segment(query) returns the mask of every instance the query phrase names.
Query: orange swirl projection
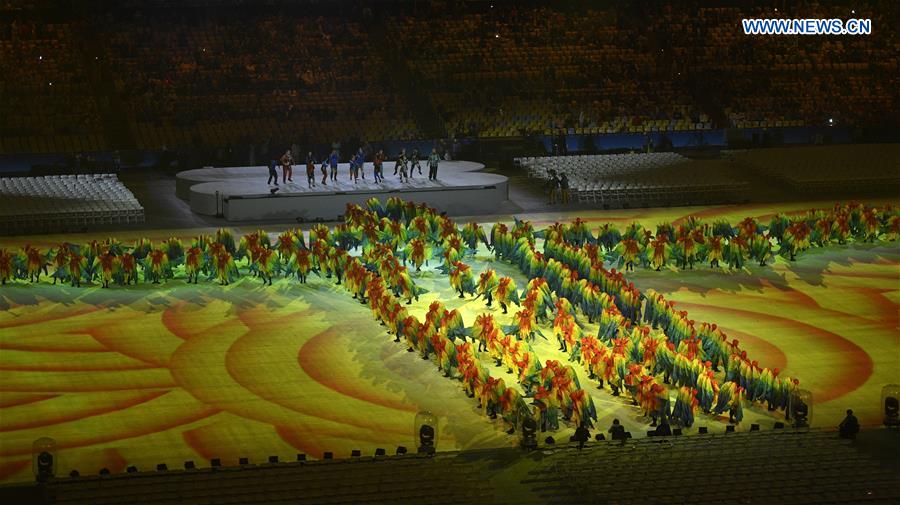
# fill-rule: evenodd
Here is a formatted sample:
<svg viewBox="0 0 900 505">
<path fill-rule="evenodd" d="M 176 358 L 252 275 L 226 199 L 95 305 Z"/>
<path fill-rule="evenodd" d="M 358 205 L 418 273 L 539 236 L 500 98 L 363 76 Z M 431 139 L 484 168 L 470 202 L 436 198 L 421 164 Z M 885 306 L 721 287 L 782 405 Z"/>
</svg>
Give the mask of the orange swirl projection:
<svg viewBox="0 0 900 505">
<path fill-rule="evenodd" d="M 516 443 L 499 422 L 486 419 L 475 402 L 464 395 L 459 382 L 441 377 L 434 364 L 394 343 L 370 312 L 331 280 L 312 275 L 305 286 L 292 279 L 276 279 L 271 288 L 249 275 L 224 288 L 211 281 L 188 286 L 181 277 L 157 286 L 149 284 L 114 288 L 54 286 L 47 278 L 35 286 L 19 280 L 0 288 L 0 482 L 29 480 L 31 442 L 46 435 L 58 441 L 60 472 L 77 468 L 83 475 L 106 467 L 115 473 L 132 464 L 151 470 L 159 462 L 178 468 L 184 460 L 204 461 L 216 456 L 233 465 L 241 455 L 258 462 L 272 454 L 291 459 L 295 453 L 348 455 L 355 448 L 371 454 L 376 447 L 414 446 L 412 423 L 417 410 L 430 410 L 440 419 L 440 450 L 506 446 Z M 900 296 L 900 254 L 896 243 L 838 245 L 809 251 L 792 263 L 779 257 L 766 267 L 750 265 L 738 272 L 714 271 L 702 264 L 689 271 L 639 269 L 627 277 L 643 290 L 653 288 L 698 321 L 715 322 L 763 366 L 780 369 L 812 391 L 816 402 L 813 425 L 834 426 L 846 408 L 853 408 L 863 423 L 878 424 L 880 389 L 886 383 L 900 383 L 900 334 L 897 315 Z M 645 225 L 683 220 L 690 215 L 731 220 L 831 206 L 830 202 L 778 205 L 578 212 L 593 228 L 606 221 L 623 226 L 636 219 Z M 448 309 L 458 309 L 469 326 L 478 314 L 489 310 L 502 325 L 511 324 L 515 310 L 485 309 L 483 300 L 459 299 L 433 264 L 413 276 L 427 292 L 407 309 L 421 320 L 431 302 L 440 299 Z M 636 434 L 645 423 L 627 402 L 597 390 L 585 376 L 580 379 L 594 397 L 602 428 L 617 416 Z M 490 267 L 523 286 L 528 282 L 514 266 L 496 261 L 483 249 L 469 263 L 475 273 Z M 45 248 L 64 240 L 83 242 L 92 236 L 0 241 L 0 247 L 20 247 L 28 242 Z M 120 233 L 125 244 L 142 235 L 157 241 L 175 235 L 187 239 L 198 231 Z M 538 227 L 575 218 L 574 214 L 551 213 L 520 216 Z M 567 359 L 552 342 L 538 338 L 534 348 L 541 359 Z M 745 421 L 771 423 L 773 416 L 757 406 L 748 408 Z M 514 385 L 516 380 L 486 360 L 492 374 Z M 566 424 L 556 438 L 568 436 Z"/>
</svg>

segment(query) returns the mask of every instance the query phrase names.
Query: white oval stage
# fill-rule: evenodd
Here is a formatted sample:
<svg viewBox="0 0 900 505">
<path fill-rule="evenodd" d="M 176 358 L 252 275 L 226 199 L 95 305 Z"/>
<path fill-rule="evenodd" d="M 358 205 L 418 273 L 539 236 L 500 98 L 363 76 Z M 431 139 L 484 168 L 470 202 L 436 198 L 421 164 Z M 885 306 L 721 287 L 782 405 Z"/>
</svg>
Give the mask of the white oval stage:
<svg viewBox="0 0 900 505">
<path fill-rule="evenodd" d="M 304 165 L 294 165 L 292 182 L 282 183 L 283 172 L 280 166 L 277 170 L 279 186 L 267 184 L 268 168 L 264 166 L 206 168 L 179 172 L 176 176 L 176 195 L 189 201 L 192 211 L 201 215 L 223 216 L 229 221 L 294 220 L 333 220 L 343 214 L 348 203 L 364 204 L 369 198 L 376 197 L 382 200 L 395 196 L 412 201 L 421 202 L 452 215 L 479 215 L 495 213 L 508 198 L 508 179 L 504 176 L 482 172 L 483 164 L 466 161 L 441 161 L 437 181 L 428 180 L 428 166 L 422 161 L 422 176 L 417 170 L 408 182 L 402 182 L 393 173 L 393 162 L 388 160 L 385 164 L 385 180 L 375 184 L 372 163 L 365 164 L 365 178 L 355 182 L 349 179 L 349 163 L 339 164 L 337 180 L 322 184 L 322 171 L 316 166 L 314 187 L 309 187 Z"/>
</svg>

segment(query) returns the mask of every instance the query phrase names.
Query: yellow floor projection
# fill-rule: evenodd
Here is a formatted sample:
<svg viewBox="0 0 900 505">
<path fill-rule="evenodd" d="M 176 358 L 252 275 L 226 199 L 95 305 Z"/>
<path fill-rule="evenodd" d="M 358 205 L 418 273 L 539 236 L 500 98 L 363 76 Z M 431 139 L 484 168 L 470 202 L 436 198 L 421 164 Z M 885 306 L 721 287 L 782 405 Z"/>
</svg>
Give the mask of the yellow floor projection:
<svg viewBox="0 0 900 505">
<path fill-rule="evenodd" d="M 259 463 L 271 455 L 292 459 L 297 452 L 319 457 L 326 450 L 345 457 L 354 448 L 370 454 L 378 447 L 414 446 L 412 422 L 417 411 L 430 409 L 440 420 L 439 450 L 508 446 L 515 443 L 498 422 L 487 419 L 455 380 L 443 378 L 433 364 L 392 341 L 368 310 L 330 281 L 312 275 L 308 286 L 282 278 L 269 287 L 250 277 L 224 288 L 213 282 L 187 286 L 181 278 L 164 284 L 112 288 L 53 286 L 46 279 L 36 286 L 20 281 L 0 288 L 0 482 L 31 480 L 31 442 L 40 437 L 53 437 L 59 445 L 60 472 L 76 468 L 86 475 L 105 467 L 116 473 L 133 464 L 145 470 L 164 462 L 174 468 L 191 459 L 203 464 L 213 456 L 234 464 L 241 455 Z M 808 251 L 792 263 L 779 258 L 773 265 L 728 272 L 701 266 L 692 271 L 638 271 L 627 276 L 642 289 L 654 288 L 673 300 L 695 320 L 715 322 L 764 366 L 780 368 L 814 393 L 813 425 L 836 426 L 846 408 L 853 408 L 863 423 L 878 424 L 880 391 L 884 384 L 900 383 L 900 333 L 897 326 L 900 297 L 900 254 L 895 243 L 836 246 Z M 722 217 L 735 222 L 749 215 L 767 219 L 775 212 L 830 206 L 831 201 L 796 204 L 578 212 L 595 226 L 600 222 L 657 224 L 695 214 L 707 220 Z M 467 326 L 485 309 L 481 300 L 457 299 L 443 275 L 428 267 L 414 277 L 428 291 L 410 312 L 421 318 L 435 298 L 461 310 Z M 628 401 L 610 396 L 584 377 L 581 383 L 593 393 L 603 430 L 616 416 L 636 435 L 644 432 L 647 422 Z M 71 235 L 2 239 L 0 247 L 20 247 L 28 243 L 48 248 L 63 240 L 77 242 L 104 236 Z M 489 266 L 525 285 L 526 281 L 514 266 L 493 261 L 485 249 L 470 263 L 476 272 Z M 115 233 L 126 244 L 136 238 L 191 237 L 197 230 Z M 571 220 L 577 213 L 523 215 L 539 228 L 558 220 Z M 756 420 L 769 426 L 780 417 L 749 407 L 742 430 Z M 552 342 L 539 341 L 536 350 L 541 359 L 565 359 Z M 709 416 L 698 413 L 698 425 L 724 430 Z M 563 424 L 557 438 L 567 438 L 573 427 Z M 495 308 L 493 312 L 503 325 L 512 319 Z"/>
</svg>

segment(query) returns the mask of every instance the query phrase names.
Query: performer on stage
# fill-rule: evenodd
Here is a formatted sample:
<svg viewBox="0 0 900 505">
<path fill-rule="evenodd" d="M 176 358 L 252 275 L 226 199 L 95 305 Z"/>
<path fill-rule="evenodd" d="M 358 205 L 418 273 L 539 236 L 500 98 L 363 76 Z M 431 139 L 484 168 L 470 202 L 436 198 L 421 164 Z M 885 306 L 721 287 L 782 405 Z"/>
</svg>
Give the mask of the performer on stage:
<svg viewBox="0 0 900 505">
<path fill-rule="evenodd" d="M 315 187 L 315 160 L 312 152 L 311 151 L 307 153 L 306 162 L 306 170 L 308 181 L 308 187 L 310 188 Z"/>
<path fill-rule="evenodd" d="M 398 171 L 401 181 L 408 181 L 407 170 L 407 160 L 405 152 L 405 149 L 402 148 L 394 167 L 394 175 L 398 175 Z"/>
<path fill-rule="evenodd" d="M 328 160 L 328 156 L 327 156 L 323 158 L 320 169 L 321 169 L 322 175 L 322 183 L 323 185 L 327 185 L 328 172 L 327 171 Z"/>
<path fill-rule="evenodd" d="M 357 155 L 352 155 L 349 160 L 349 174 L 351 181 L 352 179 L 355 184 L 358 180 L 359 176 L 359 170 L 358 159 Z"/>
<path fill-rule="evenodd" d="M 385 159 L 385 155 L 383 150 L 379 150 L 376 154 L 374 160 L 374 172 L 375 182 L 377 183 L 384 180 L 383 171 L 383 163 Z"/>
<path fill-rule="evenodd" d="M 267 184 L 273 184 L 278 186 L 278 181 L 277 183 L 278 178 L 276 168 L 277 164 L 277 160 L 272 159 L 274 160 L 270 160 L 268 167 L 268 175 L 269 175 L 268 179 Z"/>
<path fill-rule="evenodd" d="M 428 159 L 429 171 L 429 180 L 437 180 L 437 176 L 438 166 L 440 161 L 440 157 L 437 152 L 436 148 L 433 149 Z"/>
<path fill-rule="evenodd" d="M 280 160 L 281 164 L 283 168 L 283 183 L 292 182 L 292 166 L 293 160 L 292 155 L 290 150 L 287 150 L 282 156 Z"/>
<path fill-rule="evenodd" d="M 333 149 L 328 159 L 329 164 L 330 168 L 330 178 L 333 182 L 337 180 L 337 170 L 339 158 L 338 150 Z"/>
<path fill-rule="evenodd" d="M 422 175 L 422 171 L 421 166 L 419 160 L 419 152 L 417 148 L 414 148 L 412 153 L 410 157 L 410 161 L 409 172 L 411 178 L 414 174 L 414 169 L 418 168 L 419 175 Z"/>
<path fill-rule="evenodd" d="M 366 156 L 362 146 L 357 150 L 356 158 L 357 168 L 361 173 L 362 179 L 365 180 L 365 160 Z"/>
</svg>

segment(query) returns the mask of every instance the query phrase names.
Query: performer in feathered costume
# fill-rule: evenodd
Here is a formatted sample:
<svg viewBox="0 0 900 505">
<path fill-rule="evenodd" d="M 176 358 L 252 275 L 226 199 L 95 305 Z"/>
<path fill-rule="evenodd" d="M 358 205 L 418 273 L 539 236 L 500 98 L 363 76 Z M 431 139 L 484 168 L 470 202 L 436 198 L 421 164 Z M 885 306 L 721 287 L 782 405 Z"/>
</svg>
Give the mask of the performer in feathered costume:
<svg viewBox="0 0 900 505">
<path fill-rule="evenodd" d="M 571 352 L 570 359 L 574 359 L 577 354 L 577 349 L 576 345 L 580 340 L 582 336 L 582 330 L 576 321 L 573 313 L 563 310 L 558 310 L 554 322 L 553 327 L 554 333 L 560 346 L 559 350 L 565 352 Z M 566 300 L 563 297 L 559 300 Z"/>
<path fill-rule="evenodd" d="M 203 265 L 203 251 L 198 247 L 192 247 L 187 250 L 184 263 L 185 267 L 185 271 L 187 278 L 187 283 L 192 283 L 197 284 L 200 271 Z"/>
<path fill-rule="evenodd" d="M 11 280 L 13 276 L 15 255 L 5 249 L 0 249 L 0 284 L 5 285 L 7 281 Z"/>
<path fill-rule="evenodd" d="M 168 267 L 168 257 L 164 251 L 158 248 L 150 251 L 144 261 L 145 282 L 148 280 L 155 284 L 159 284 L 161 280 L 166 280 L 171 276 Z"/>
<path fill-rule="evenodd" d="M 577 426 L 593 427 L 597 419 L 596 409 L 593 402 L 592 397 L 583 389 L 579 388 L 568 394 L 572 404 L 572 421 Z"/>
<path fill-rule="evenodd" d="M 512 387 L 507 387 L 499 399 L 501 416 L 504 421 L 509 428 L 506 431 L 507 434 L 513 434 L 519 422 L 518 415 L 520 411 L 521 407 L 524 403 L 522 396 L 516 388 Z"/>
<path fill-rule="evenodd" d="M 482 314 L 477 316 L 473 327 L 467 330 L 467 334 L 473 337 L 473 342 L 478 342 L 477 352 L 480 352 L 488 350 L 488 343 L 487 341 L 492 331 L 497 330 L 495 333 L 499 333 L 499 328 L 491 314 Z"/>
<path fill-rule="evenodd" d="M 451 310 L 444 310 L 440 320 L 440 327 L 441 331 L 445 332 L 448 338 L 452 340 L 459 338 L 464 340 L 466 332 L 465 325 L 461 315 L 457 309 Z"/>
<path fill-rule="evenodd" d="M 287 230 L 278 235 L 276 242 L 276 249 L 283 264 L 287 264 L 290 260 L 298 246 L 298 232 L 302 238 L 302 233 L 297 230 Z"/>
<path fill-rule="evenodd" d="M 54 286 L 58 281 L 63 282 L 69 282 L 68 265 L 69 245 L 65 243 L 61 243 L 57 249 L 49 254 L 51 257 L 51 262 L 54 268 L 54 271 L 52 275 Z"/>
<path fill-rule="evenodd" d="M 174 269 L 183 262 L 184 252 L 184 247 L 180 239 L 172 236 L 162 247 L 167 256 L 169 267 Z"/>
<path fill-rule="evenodd" d="M 494 297 L 502 308 L 503 314 L 508 314 L 508 306 L 511 302 L 519 306 L 519 298 L 517 288 L 515 282 L 512 278 L 504 276 L 499 279 L 494 290 Z"/>
<path fill-rule="evenodd" d="M 136 284 L 138 280 L 137 266 L 138 264 L 137 259 L 130 253 L 126 252 L 121 255 L 119 266 L 120 277 L 118 281 L 120 284 L 129 285 L 133 283 Z"/>
<path fill-rule="evenodd" d="M 99 272 L 103 288 L 108 288 L 111 280 L 119 267 L 119 260 L 115 255 L 109 252 L 100 254 L 94 261 L 96 266 L 95 269 Z"/>
<path fill-rule="evenodd" d="M 417 302 L 420 296 L 418 295 L 425 291 L 415 285 L 406 267 L 400 267 L 396 272 L 396 285 L 398 289 L 398 295 L 407 300 L 405 304 L 410 305 L 414 298 Z"/>
<path fill-rule="evenodd" d="M 741 422 L 743 416 L 742 405 L 742 388 L 735 382 L 730 381 L 724 383 L 719 389 L 715 408 L 712 410 L 715 414 L 719 415 L 723 413 L 727 410 L 729 413 L 729 423 Z"/>
<path fill-rule="evenodd" d="M 540 335 L 540 331 L 537 327 L 533 311 L 527 308 L 523 309 L 515 313 L 513 318 L 514 324 L 504 328 L 504 332 L 515 335 L 517 339 L 529 342 L 534 342 L 536 332 Z"/>
<path fill-rule="evenodd" d="M 75 249 L 70 249 L 68 257 L 67 269 L 70 279 L 72 287 L 80 287 L 81 280 L 87 260 Z"/>
<path fill-rule="evenodd" d="M 746 240 L 740 235 L 729 240 L 728 244 L 725 246 L 724 253 L 725 258 L 730 267 L 737 269 L 743 268 L 744 262 L 747 256 L 748 245 Z"/>
<path fill-rule="evenodd" d="M 704 249 L 711 268 L 717 268 L 724 259 L 724 248 L 721 236 L 716 235 L 710 237 L 707 241 L 707 247 Z"/>
<path fill-rule="evenodd" d="M 445 377 L 450 377 L 452 373 L 453 368 L 457 366 L 456 355 L 456 348 L 451 339 L 449 339 L 444 331 L 439 331 L 432 334 L 431 339 L 431 345 L 436 355 L 438 364 L 438 370 L 442 372 Z"/>
<path fill-rule="evenodd" d="M 486 300 L 486 306 L 490 307 L 492 303 L 495 290 L 499 281 L 496 272 L 492 269 L 487 269 L 481 273 L 477 285 L 477 293 L 479 297 L 484 297 Z"/>
<path fill-rule="evenodd" d="M 613 251 L 622 239 L 621 234 L 615 226 L 608 223 L 605 223 L 598 228 L 598 232 L 596 242 L 607 252 Z"/>
<path fill-rule="evenodd" d="M 650 241 L 650 246 L 652 250 L 651 266 L 658 272 L 661 268 L 666 265 L 668 258 L 669 244 L 665 234 Z"/>
<path fill-rule="evenodd" d="M 428 262 L 428 258 L 432 256 L 432 250 L 430 245 L 422 238 L 413 238 L 407 245 L 405 249 L 406 256 L 413 264 L 416 268 L 417 272 L 421 270 L 423 263 L 427 266 Z"/>
<path fill-rule="evenodd" d="M 677 254 L 681 260 L 679 266 L 682 269 L 687 268 L 692 269 L 697 255 L 697 244 L 694 237 L 691 233 L 686 233 L 676 239 Z"/>
<path fill-rule="evenodd" d="M 782 242 L 782 254 L 787 253 L 789 257 L 790 261 L 795 261 L 797 253 L 801 252 L 809 248 L 810 227 L 803 221 L 798 221 L 790 225 L 785 232 Z"/>
<path fill-rule="evenodd" d="M 238 271 L 232 255 L 226 250 L 222 250 L 212 258 L 213 260 L 212 266 L 216 277 L 219 281 L 221 285 L 227 285 L 237 277 Z"/>
<path fill-rule="evenodd" d="M 711 370 L 706 370 L 698 376 L 697 382 L 698 396 L 698 405 L 704 413 L 709 413 L 712 408 L 718 389 L 718 385 Z"/>
<path fill-rule="evenodd" d="M 475 285 L 470 266 L 464 263 L 458 261 L 453 263 L 449 271 L 449 281 L 452 288 L 459 293 L 459 298 L 463 298 L 466 293 L 473 295 L 475 294 Z"/>
<path fill-rule="evenodd" d="M 40 281 L 40 275 L 42 271 L 47 274 L 47 268 L 48 264 L 46 260 L 46 256 L 36 248 L 26 245 L 23 250 L 24 252 L 26 269 L 30 282 L 34 283 Z"/>
<path fill-rule="evenodd" d="M 622 240 L 616 248 L 616 250 L 621 257 L 627 271 L 634 271 L 634 264 L 637 260 L 641 250 L 640 243 L 631 238 Z"/>
<path fill-rule="evenodd" d="M 672 416 L 682 426 L 687 427 L 691 427 L 694 421 L 694 417 L 695 411 L 698 401 L 696 397 L 696 390 L 685 386 L 678 390 Z"/>
<path fill-rule="evenodd" d="M 143 261 L 152 249 L 153 249 L 151 240 L 144 238 L 136 240 L 132 248 L 132 253 L 135 258 L 140 261 Z"/>
<path fill-rule="evenodd" d="M 272 279 L 275 273 L 278 269 L 278 259 L 274 250 L 262 247 L 256 247 L 258 248 L 252 253 L 256 260 L 256 269 L 264 284 L 272 286 Z"/>
<path fill-rule="evenodd" d="M 505 384 L 502 378 L 495 378 L 488 376 L 482 385 L 479 400 L 485 414 L 491 419 L 496 419 L 500 409 L 500 399 L 505 392 L 506 388 Z"/>
<path fill-rule="evenodd" d="M 551 290 L 546 279 L 542 277 L 531 278 L 526 287 L 526 299 L 533 298 L 533 306 L 531 307 L 537 321 L 548 321 L 548 313 L 554 309 L 554 304 Z"/>
<path fill-rule="evenodd" d="M 467 247 L 472 254 L 477 251 L 479 242 L 484 243 L 486 247 L 490 247 L 488 240 L 483 228 L 478 224 L 474 222 L 469 222 L 460 230 L 460 234 Z"/>
</svg>

